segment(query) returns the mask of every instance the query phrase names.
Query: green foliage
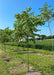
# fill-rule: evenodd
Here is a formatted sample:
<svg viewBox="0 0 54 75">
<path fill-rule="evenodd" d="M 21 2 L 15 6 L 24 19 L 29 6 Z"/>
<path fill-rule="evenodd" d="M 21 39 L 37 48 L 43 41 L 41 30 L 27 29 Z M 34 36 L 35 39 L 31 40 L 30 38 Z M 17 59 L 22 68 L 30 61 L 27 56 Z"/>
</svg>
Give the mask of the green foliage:
<svg viewBox="0 0 54 75">
<path fill-rule="evenodd" d="M 15 30 L 10 30 L 9 27 L 5 28 L 4 30 L 0 29 L 0 42 L 2 42 L 2 43 L 11 41 L 11 40 L 13 36 L 12 35 L 14 31 Z"/>
<path fill-rule="evenodd" d="M 52 44 L 51 40 L 46 40 L 48 39 L 44 40 L 36 40 L 35 43 L 31 41 L 28 42 L 28 48 L 29 48 L 42 49 L 52 51 Z M 7 42 L 4 44 L 11 46 L 23 47 L 27 47 L 27 46 L 26 42 L 22 43 L 24 42 L 16 43 L 18 42 Z M 53 40 L 53 48 L 54 46 L 54 38 Z"/>
<path fill-rule="evenodd" d="M 41 14 L 40 15 L 42 16 L 43 20 L 47 21 L 47 22 L 52 20 L 54 18 L 53 14 L 54 16 L 53 8 L 51 8 L 51 6 L 46 3 L 45 3 L 43 8 L 39 8 Z"/>
<path fill-rule="evenodd" d="M 34 43 L 31 41 L 28 42 L 28 47 L 31 48 L 39 49 L 43 49 L 47 51 L 47 50 L 52 51 L 52 44 L 51 40 L 46 40 L 48 39 L 44 40 L 35 40 L 35 43 Z M 22 43 L 24 42 L 16 43 L 18 42 L 7 42 L 4 44 L 11 46 L 23 47 L 27 47 L 27 46 L 26 42 Z M 53 48 L 54 46 L 54 38 L 53 40 Z M 13 45 L 13 43 L 14 43 L 14 44 Z"/>
<path fill-rule="evenodd" d="M 29 6 L 26 10 L 22 11 L 21 15 L 20 13 L 15 14 L 15 16 L 16 20 L 14 26 L 16 34 L 15 35 L 17 34 L 17 37 L 21 37 L 18 39 L 20 39 L 24 38 L 27 42 L 28 41 L 30 36 L 31 40 L 32 38 L 34 42 L 35 36 L 38 34 L 34 33 L 40 30 L 37 29 L 37 26 L 41 25 L 40 26 L 44 25 L 44 21 L 42 21 L 41 17 L 34 16 L 34 13 L 29 11 L 31 11 L 31 8 Z"/>
<path fill-rule="evenodd" d="M 54 39 L 54 35 L 50 36 L 46 36 L 45 39 L 52 39 L 50 38 Z"/>
<path fill-rule="evenodd" d="M 48 50 L 40 49 L 29 48 L 29 51 L 40 53 L 48 55 L 48 54 L 53 55 L 53 52 Z M 24 49 L 26 52 L 27 48 L 26 47 L 22 47 L 18 46 L 20 47 L 16 46 L 12 45 L 13 46 L 9 45 L 6 45 L 7 48 L 13 48 L 18 50 L 18 49 L 23 51 Z"/>
</svg>

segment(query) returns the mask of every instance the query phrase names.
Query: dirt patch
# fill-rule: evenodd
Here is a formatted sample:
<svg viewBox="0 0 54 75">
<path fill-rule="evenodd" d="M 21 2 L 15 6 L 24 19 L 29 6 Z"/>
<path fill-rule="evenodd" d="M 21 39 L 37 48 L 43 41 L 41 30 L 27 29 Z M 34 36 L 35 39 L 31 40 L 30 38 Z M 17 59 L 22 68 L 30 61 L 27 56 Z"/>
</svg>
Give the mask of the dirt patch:
<svg viewBox="0 0 54 75">
<path fill-rule="evenodd" d="M 12 73 L 12 74 L 20 72 L 24 70 L 27 72 L 28 66 L 27 68 L 27 64 L 22 62 L 21 64 L 17 66 L 13 66 L 9 68 L 10 73 Z M 33 71 L 33 66 L 29 66 L 29 70 L 32 71 Z"/>
<path fill-rule="evenodd" d="M 17 73 L 24 69 L 25 70 L 27 70 L 27 65 L 25 63 L 17 66 L 13 66 L 9 68 L 10 73 L 15 74 L 13 73 Z"/>
<path fill-rule="evenodd" d="M 44 56 L 44 54 L 38 53 L 36 53 L 37 55 Z"/>
<path fill-rule="evenodd" d="M 43 56 L 53 59 L 54 59 L 54 55 L 47 55 L 39 53 L 35 53 L 38 55 Z"/>
<path fill-rule="evenodd" d="M 34 72 L 28 72 L 25 74 L 22 75 L 41 75 L 41 73 L 40 72 L 36 72 L 32 71 Z"/>
<path fill-rule="evenodd" d="M 2 50 L 0 50 L 0 54 L 4 53 L 4 51 Z"/>
<path fill-rule="evenodd" d="M 2 60 L 3 59 L 7 62 L 9 62 L 11 59 L 12 58 L 8 56 L 10 55 L 4 52 L 5 51 L 0 50 L 0 54 L 2 54 L 1 58 L 2 56 Z"/>
<path fill-rule="evenodd" d="M 41 73 L 38 71 L 39 72 L 32 71 L 31 72 L 27 72 L 27 73 L 21 75 L 49 75 L 48 73 Z M 50 75 L 53 75 L 51 73 Z"/>
<path fill-rule="evenodd" d="M 52 59 L 54 59 L 54 55 L 43 55 Z"/>
</svg>

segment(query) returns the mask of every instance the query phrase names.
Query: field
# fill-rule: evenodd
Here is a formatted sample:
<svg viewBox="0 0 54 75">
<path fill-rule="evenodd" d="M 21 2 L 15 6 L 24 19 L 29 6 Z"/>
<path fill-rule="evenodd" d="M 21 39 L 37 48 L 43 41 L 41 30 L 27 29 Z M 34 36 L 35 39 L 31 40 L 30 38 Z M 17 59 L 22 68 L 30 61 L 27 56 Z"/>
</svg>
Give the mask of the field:
<svg viewBox="0 0 54 75">
<path fill-rule="evenodd" d="M 46 45 L 51 46 L 52 44 L 52 40 L 53 40 L 53 44 L 54 44 L 54 39 L 53 39 L 51 40 L 52 39 L 47 39 L 45 40 L 36 40 L 36 43 L 42 45 Z"/>
<path fill-rule="evenodd" d="M 36 40 L 34 44 L 31 40 L 28 44 L 28 47 L 31 48 L 32 48 L 35 49 L 33 48 L 37 49 L 41 49 L 45 50 L 52 51 L 52 40 Z M 22 43 L 21 41 L 21 43 L 15 42 L 7 42 L 4 44 L 11 46 L 23 47 L 27 47 L 26 43 Z M 53 40 L 53 49 L 54 47 L 54 38 Z"/>
<path fill-rule="evenodd" d="M 23 51 L 23 47 L 18 47 L 18 50 L 16 46 L 11 46 L 5 45 L 7 46 L 2 45 L 2 47 L 0 44 L 0 75 L 26 75 L 27 71 L 27 54 L 26 47 L 25 49 L 24 47 L 25 51 Z M 29 61 L 30 71 L 34 71 L 38 73 L 36 74 L 38 75 L 39 72 L 41 74 L 39 75 L 43 75 L 42 73 L 44 73 L 44 75 L 49 75 L 54 75 L 54 55 L 51 54 L 54 52 L 50 51 L 41 50 L 39 49 L 40 50 L 36 49 L 35 50 L 36 53 L 33 53 L 33 49 L 31 48 L 29 48 Z M 28 73 L 27 75 L 29 75 Z"/>
<path fill-rule="evenodd" d="M 0 14 L 1 15 L 0 18 L 1 22 L 0 31 L 0 75 L 54 75 L 54 32 L 53 34 L 54 28 L 53 24 L 54 16 L 54 7 L 52 3 L 54 2 L 51 1 L 50 3 L 49 0 L 46 1 L 46 2 L 43 0 L 41 3 L 41 0 L 37 1 L 39 0 L 30 0 L 32 1 L 28 0 L 29 1 L 25 0 L 14 0 L 10 2 L 10 0 L 5 1 L 1 0 L 1 8 L 3 12 L 1 13 Z M 52 5 L 48 5 L 48 3 L 50 4 Z M 43 6 L 41 5 L 44 4 Z"/>
</svg>

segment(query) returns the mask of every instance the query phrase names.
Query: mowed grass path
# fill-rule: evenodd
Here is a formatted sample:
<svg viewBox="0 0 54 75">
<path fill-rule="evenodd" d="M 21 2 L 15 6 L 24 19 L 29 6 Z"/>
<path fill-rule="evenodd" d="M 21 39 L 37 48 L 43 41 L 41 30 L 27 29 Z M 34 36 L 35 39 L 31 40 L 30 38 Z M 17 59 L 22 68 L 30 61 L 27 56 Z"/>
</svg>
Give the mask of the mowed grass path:
<svg viewBox="0 0 54 75">
<path fill-rule="evenodd" d="M 49 75 L 51 75 L 50 73 L 52 73 L 52 75 L 54 75 L 54 59 L 50 59 L 50 58 L 44 56 L 36 55 L 36 54 L 29 54 L 29 64 L 35 67 L 33 68 L 34 70 L 39 70 L 41 73 L 49 73 Z M 10 57 L 15 57 L 15 58 L 20 59 L 25 62 L 27 63 L 27 53 L 24 52 L 23 51 L 19 51 L 19 50 L 8 49 L 8 48 L 6 48 L 6 52 L 10 54 Z M 9 63 L 9 65 L 6 66 L 10 66 L 10 65 L 13 65 L 14 67 L 15 63 L 16 63 L 16 61 L 15 62 L 14 61 L 12 61 L 12 64 Z M 23 71 L 21 70 L 21 73 L 25 72 L 25 69 Z M 18 65 L 18 62 L 20 63 L 20 61 L 18 60 L 17 65 Z M 2 49 L 2 47 L 0 47 L 0 49 Z M 5 51 L 4 47 L 3 50 Z M 14 63 L 13 62 L 14 62 Z"/>
</svg>

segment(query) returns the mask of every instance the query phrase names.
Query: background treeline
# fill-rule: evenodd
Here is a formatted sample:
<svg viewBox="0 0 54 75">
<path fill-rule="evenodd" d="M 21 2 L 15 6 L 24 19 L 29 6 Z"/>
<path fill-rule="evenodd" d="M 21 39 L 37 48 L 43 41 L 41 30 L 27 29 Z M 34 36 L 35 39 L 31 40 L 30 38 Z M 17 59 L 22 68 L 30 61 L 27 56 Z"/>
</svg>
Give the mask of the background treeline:
<svg viewBox="0 0 54 75">
<path fill-rule="evenodd" d="M 39 49 L 47 50 L 52 51 L 52 44 L 51 40 L 36 40 L 34 44 L 32 41 L 29 41 L 28 46 L 28 48 Z M 15 46 L 20 47 L 26 48 L 27 46 L 26 42 L 21 42 L 23 41 L 19 42 L 6 42 L 5 45 Z M 53 43 L 54 45 L 54 41 L 53 39 Z M 53 45 L 53 47 L 54 47 L 54 46 Z"/>
<path fill-rule="evenodd" d="M 4 44 L 9 45 L 21 47 L 27 47 L 26 41 L 24 39 L 24 43 L 22 39 L 19 43 L 17 40 L 18 40 L 17 37 L 14 36 L 14 30 L 10 30 L 8 26 L 7 28 L 3 29 L 4 30 L 0 29 L 0 43 L 6 43 Z M 43 49 L 48 50 L 52 50 L 52 46 L 51 37 L 53 40 L 53 45 L 54 43 L 54 35 L 50 36 L 43 35 L 39 35 L 39 37 L 35 39 L 35 43 L 34 43 L 30 40 L 29 39 L 28 47 L 30 48 Z"/>
<path fill-rule="evenodd" d="M 37 37 L 36 40 L 40 40 L 49 39 L 54 39 L 54 35 L 50 36 L 49 34 L 49 36 L 43 35 L 39 35 L 38 39 Z"/>
<path fill-rule="evenodd" d="M 0 43 L 9 42 L 9 41 L 13 41 L 13 36 L 14 32 L 13 34 L 14 30 L 10 30 L 8 26 L 7 28 L 3 29 L 0 29 Z"/>
<path fill-rule="evenodd" d="M 12 42 L 17 40 L 17 37 L 14 36 L 14 30 L 10 30 L 8 26 L 7 28 L 3 29 L 0 29 L 0 42 L 8 42 L 12 41 Z M 54 39 L 54 35 L 50 36 L 42 35 L 38 35 L 40 36 L 34 39 L 37 40 L 41 40 L 50 39 Z"/>
</svg>

